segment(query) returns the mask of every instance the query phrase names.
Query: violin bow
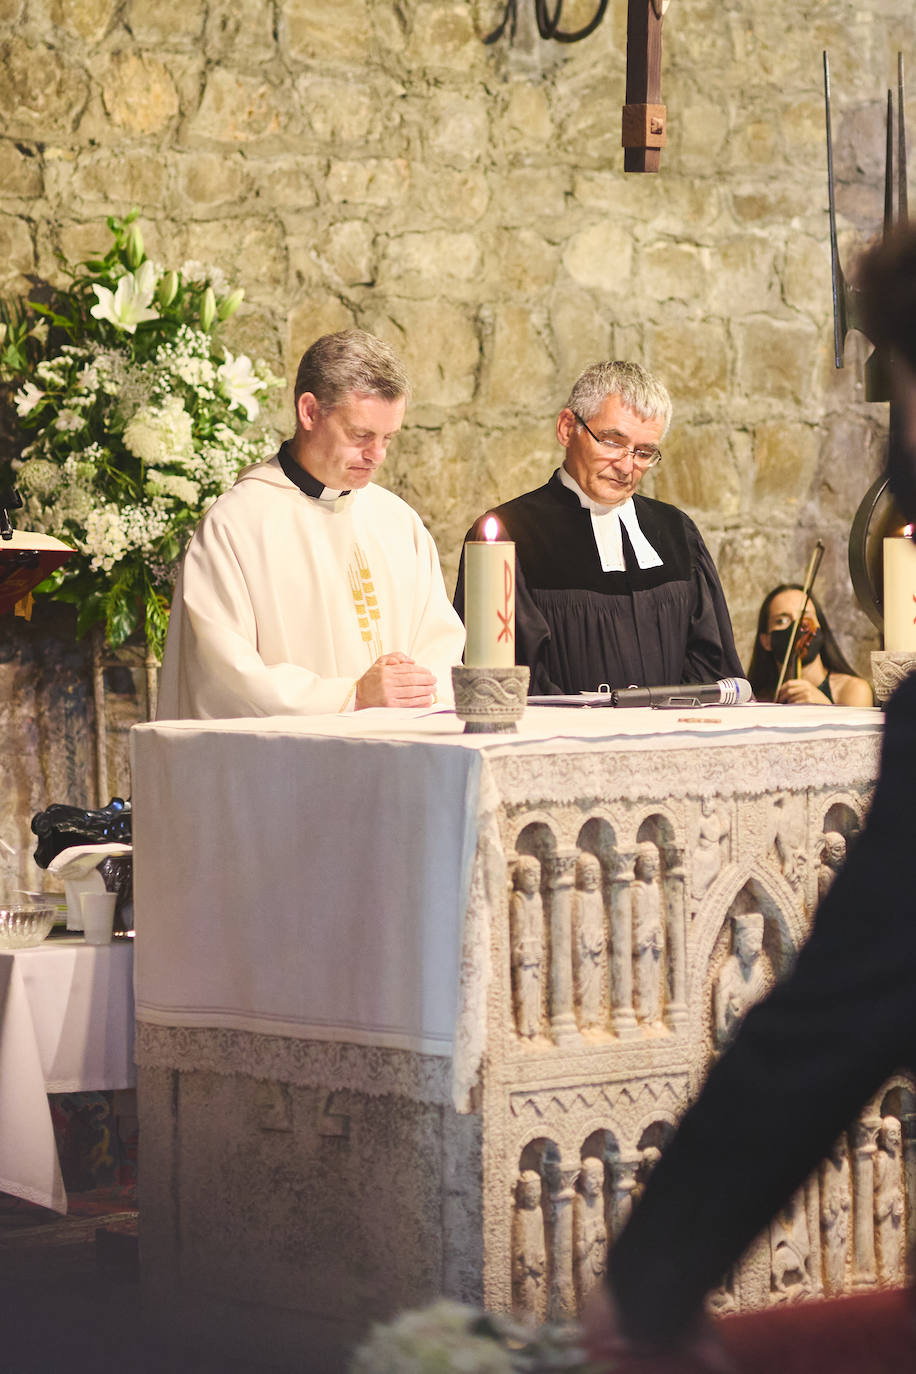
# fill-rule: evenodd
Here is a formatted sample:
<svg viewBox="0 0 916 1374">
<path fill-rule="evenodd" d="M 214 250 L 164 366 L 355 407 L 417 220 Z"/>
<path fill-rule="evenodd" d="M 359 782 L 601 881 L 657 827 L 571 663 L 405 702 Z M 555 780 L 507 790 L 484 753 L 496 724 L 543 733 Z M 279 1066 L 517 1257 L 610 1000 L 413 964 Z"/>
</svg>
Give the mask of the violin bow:
<svg viewBox="0 0 916 1374">
<path fill-rule="evenodd" d="M 774 694 L 774 700 L 778 700 L 778 695 L 785 680 L 788 666 L 791 661 L 797 640 L 800 626 L 824 552 L 824 542 L 818 539 L 810 560 L 805 579 L 801 603 L 794 623 Z"/>
</svg>

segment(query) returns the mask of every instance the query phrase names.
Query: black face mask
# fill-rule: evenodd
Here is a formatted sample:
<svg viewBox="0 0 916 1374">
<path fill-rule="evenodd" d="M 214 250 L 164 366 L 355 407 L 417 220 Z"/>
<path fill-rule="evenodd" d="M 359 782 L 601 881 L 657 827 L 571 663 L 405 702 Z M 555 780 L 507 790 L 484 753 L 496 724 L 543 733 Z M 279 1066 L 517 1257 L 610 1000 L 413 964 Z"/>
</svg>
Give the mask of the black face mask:
<svg viewBox="0 0 916 1374">
<path fill-rule="evenodd" d="M 791 637 L 792 627 L 770 631 L 771 652 L 779 664 L 782 664 Z M 802 665 L 807 666 L 821 653 L 824 643 L 823 629 L 819 628 L 812 637 L 801 659 Z"/>
</svg>

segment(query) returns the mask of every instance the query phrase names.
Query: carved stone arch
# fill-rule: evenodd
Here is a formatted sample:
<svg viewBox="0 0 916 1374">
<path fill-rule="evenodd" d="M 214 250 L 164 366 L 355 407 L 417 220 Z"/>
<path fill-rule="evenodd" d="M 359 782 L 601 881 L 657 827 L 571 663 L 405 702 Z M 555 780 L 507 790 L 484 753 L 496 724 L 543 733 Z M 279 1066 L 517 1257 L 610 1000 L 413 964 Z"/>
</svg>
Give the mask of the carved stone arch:
<svg viewBox="0 0 916 1374">
<path fill-rule="evenodd" d="M 523 855 L 535 857 L 544 865 L 545 859 L 555 854 L 558 847 L 556 819 L 547 813 L 526 812 L 523 816 L 518 818 L 524 822 L 519 829 L 513 830 L 507 850 L 511 849 L 519 856 Z"/>
<path fill-rule="evenodd" d="M 637 844 L 647 840 L 657 844 L 664 869 L 671 866 L 670 851 L 677 849 L 683 854 L 686 846 L 686 833 L 684 825 L 665 804 L 653 803 L 652 809 L 645 812 L 637 821 L 635 840 Z"/>
<path fill-rule="evenodd" d="M 667 1147 L 674 1135 L 677 1128 L 678 1118 L 672 1113 L 660 1112 L 656 1111 L 643 1117 L 636 1127 L 636 1149 L 642 1151 L 649 1147 L 655 1147 L 662 1151 Z"/>
<path fill-rule="evenodd" d="M 609 815 L 605 814 L 599 809 L 591 814 L 579 827 L 575 843 L 579 850 L 593 854 L 601 864 L 603 873 L 607 875 L 613 871 L 618 844 L 616 829 Z"/>
<path fill-rule="evenodd" d="M 579 1123 L 578 1133 L 580 1142 L 577 1148 L 580 1158 L 595 1154 L 606 1162 L 619 1157 L 623 1150 L 621 1130 L 607 1125 L 607 1119 L 592 1115 Z"/>
<path fill-rule="evenodd" d="M 559 1150 L 559 1144 L 552 1136 L 548 1137 L 543 1132 L 543 1127 L 535 1126 L 522 1136 L 520 1146 L 518 1164 L 518 1173 L 530 1169 L 539 1172 L 543 1179 L 543 1167 L 545 1158 L 549 1152 Z"/>
<path fill-rule="evenodd" d="M 798 949 L 807 937 L 808 929 L 796 895 L 784 877 L 763 860 L 753 858 L 729 866 L 717 879 L 704 902 L 701 926 L 698 931 L 690 971 L 691 980 L 704 977 L 715 945 L 728 918 L 743 911 L 761 910 L 766 920 L 769 934 L 770 927 L 779 934 L 774 969 L 780 977 L 791 966 Z M 768 947 L 772 959 L 775 952 Z M 738 901 L 744 893 L 744 901 Z"/>
<path fill-rule="evenodd" d="M 715 1002 L 720 981 L 733 950 L 733 919 L 758 911 L 763 917 L 764 991 L 788 971 L 796 955 L 796 936 L 800 923 L 795 901 L 789 904 L 787 884 L 775 880 L 775 876 L 760 862 L 752 862 L 732 869 L 730 887 L 719 891 L 714 909 L 705 908 L 703 926 L 698 934 L 691 971 L 691 992 L 688 998 L 691 1022 L 691 1038 L 696 1045 L 706 1047 L 691 1064 L 691 1091 L 695 1090 L 704 1076 L 709 1059 L 719 1047 L 715 1023 Z M 731 891 L 731 901 L 724 900 Z M 739 883 L 742 872 L 745 880 Z"/>
<path fill-rule="evenodd" d="M 888 1080 L 876 1100 L 876 1109 L 879 1116 L 893 1115 L 902 1121 L 906 1118 L 916 1117 L 916 1085 L 911 1078 L 899 1074 Z"/>
<path fill-rule="evenodd" d="M 849 840 L 858 835 L 863 825 L 865 808 L 862 799 L 851 794 L 843 792 L 833 794 L 823 802 L 823 819 L 822 832 L 837 831 Z"/>
</svg>

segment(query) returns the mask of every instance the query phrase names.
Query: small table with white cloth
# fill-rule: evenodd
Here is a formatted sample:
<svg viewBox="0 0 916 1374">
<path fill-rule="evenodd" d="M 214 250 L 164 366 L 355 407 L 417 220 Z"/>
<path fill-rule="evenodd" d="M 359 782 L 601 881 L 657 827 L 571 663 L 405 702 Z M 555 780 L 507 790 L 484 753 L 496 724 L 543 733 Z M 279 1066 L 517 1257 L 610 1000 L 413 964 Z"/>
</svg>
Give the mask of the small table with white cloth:
<svg viewBox="0 0 916 1374">
<path fill-rule="evenodd" d="M 47 1094 L 132 1088 L 137 1080 L 133 1059 L 134 1023 L 132 974 L 133 939 L 123 937 L 103 946 L 90 946 L 80 937 L 52 937 L 32 949 L 0 950 L 0 1190 L 64 1214 L 67 1210 L 67 1198 L 61 1174 Z"/>
<path fill-rule="evenodd" d="M 319 1369 L 341 1368 L 341 1350 L 371 1319 L 444 1292 L 499 1308 L 512 1305 L 511 1226 L 518 1173 L 546 1160 L 545 1226 L 571 1226 L 576 1160 L 600 1138 L 608 1161 L 608 1216 L 619 1216 L 634 1186 L 639 1149 L 657 1146 L 694 1093 L 708 1056 L 710 989 L 740 910 L 763 910 L 774 968 L 805 938 L 816 903 L 824 830 L 853 835 L 864 818 L 877 770 L 882 715 L 878 710 L 751 705 L 670 710 L 528 708 L 516 734 L 464 734 L 453 713 L 370 710 L 339 716 L 155 723 L 132 731 L 138 1062 L 145 1219 L 142 1279 L 147 1302 L 242 1350 L 267 1339 L 293 1363 L 307 1341 Z M 544 915 L 541 1032 L 527 1039 L 515 1022 L 509 898 L 520 855 L 539 857 Z M 635 964 L 635 860 L 648 843 L 659 855 L 666 980 L 659 1022 L 648 1027 L 626 1003 Z M 577 863 L 583 853 L 600 862 L 606 931 L 601 966 L 604 1024 L 583 1025 L 568 951 L 575 926 Z M 575 1302 L 571 1280 L 553 1276 L 555 1311 Z M 557 1233 L 547 1250 L 553 1265 L 573 1242 Z M 565 972 L 550 967 L 553 948 L 567 949 Z"/>
</svg>

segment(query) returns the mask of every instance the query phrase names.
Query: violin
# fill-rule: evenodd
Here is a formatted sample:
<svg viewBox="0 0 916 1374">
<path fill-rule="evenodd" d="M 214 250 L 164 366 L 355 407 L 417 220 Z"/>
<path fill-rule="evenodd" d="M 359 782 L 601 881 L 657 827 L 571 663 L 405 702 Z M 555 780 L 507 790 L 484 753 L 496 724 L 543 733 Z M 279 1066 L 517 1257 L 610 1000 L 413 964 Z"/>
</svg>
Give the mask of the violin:
<svg viewBox="0 0 916 1374">
<path fill-rule="evenodd" d="M 815 627 L 808 622 L 802 627 L 803 617 L 824 552 L 824 542 L 818 539 L 811 557 L 805 579 L 798 612 L 794 622 L 774 694 L 774 700 L 778 700 L 780 691 L 786 678 L 789 665 L 794 657 L 796 664 L 796 677 L 801 677 L 801 660 L 816 632 Z"/>
</svg>

